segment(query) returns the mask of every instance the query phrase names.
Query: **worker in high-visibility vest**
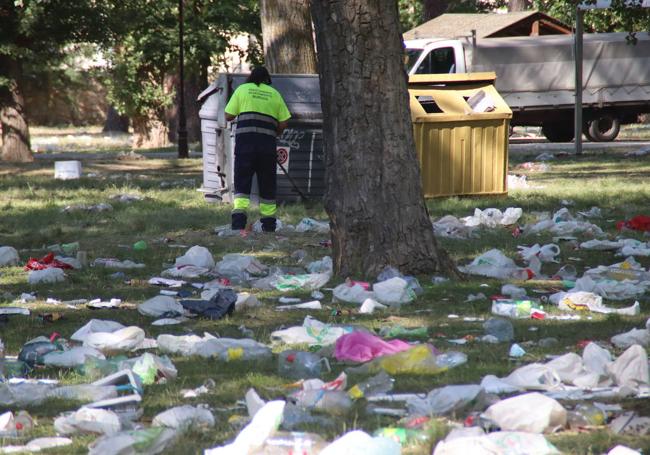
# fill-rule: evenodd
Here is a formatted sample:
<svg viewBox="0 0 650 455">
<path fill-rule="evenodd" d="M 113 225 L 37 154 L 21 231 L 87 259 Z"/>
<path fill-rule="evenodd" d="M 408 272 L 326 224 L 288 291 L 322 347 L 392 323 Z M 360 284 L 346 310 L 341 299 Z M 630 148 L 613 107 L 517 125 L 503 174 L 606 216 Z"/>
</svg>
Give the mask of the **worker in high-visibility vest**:
<svg viewBox="0 0 650 455">
<path fill-rule="evenodd" d="M 237 117 L 237 127 L 235 132 L 234 195 L 231 228 L 235 230 L 241 230 L 246 228 L 248 210 L 250 203 L 251 186 L 253 175 L 257 175 L 260 202 L 259 206 L 262 228 L 264 232 L 274 232 L 276 228 L 276 138 L 287 126 L 287 121 L 291 116 L 285 102 L 279 92 L 271 86 L 271 76 L 265 67 L 255 67 L 245 83 L 237 87 L 225 108 L 226 120 L 232 121 Z"/>
</svg>

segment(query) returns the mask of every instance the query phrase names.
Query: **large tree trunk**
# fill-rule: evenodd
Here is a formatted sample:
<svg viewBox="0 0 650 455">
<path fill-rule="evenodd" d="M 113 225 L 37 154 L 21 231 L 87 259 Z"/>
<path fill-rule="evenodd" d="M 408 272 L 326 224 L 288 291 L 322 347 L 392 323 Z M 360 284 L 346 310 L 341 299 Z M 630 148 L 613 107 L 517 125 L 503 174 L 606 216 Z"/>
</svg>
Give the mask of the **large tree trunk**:
<svg viewBox="0 0 650 455">
<path fill-rule="evenodd" d="M 200 106 L 196 100 L 199 94 L 208 86 L 207 75 L 208 61 L 199 68 L 186 67 L 185 80 L 185 90 L 184 95 L 185 101 L 186 125 L 188 136 L 188 143 L 193 143 L 201 141 L 200 119 L 199 114 Z M 169 131 L 169 141 L 176 143 L 178 134 L 178 109 L 180 101 L 178 90 L 176 90 L 175 101 L 167 110 L 166 114 Z M 172 88 L 178 88 L 178 76 L 174 75 L 171 78 Z"/>
<path fill-rule="evenodd" d="M 128 133 L 129 122 L 129 118 L 124 115 L 120 115 L 117 111 L 112 105 L 108 105 L 106 113 L 106 119 L 103 128 L 103 132 L 117 132 Z"/>
<path fill-rule="evenodd" d="M 170 145 L 168 138 L 168 134 L 169 130 L 165 121 L 159 117 L 152 114 L 148 116 L 137 116 L 132 118 L 133 128 L 134 132 L 133 137 L 133 147 L 137 149 L 146 148 L 157 148 L 166 147 Z"/>
<path fill-rule="evenodd" d="M 20 67 L 18 63 L 5 57 L 0 60 L 0 75 L 6 78 L 7 84 L 0 87 L 0 128 L 2 136 L 2 148 L 0 154 L 0 161 L 23 162 L 30 162 L 34 159 L 31 152 L 28 121 L 25 109 L 25 102 L 19 86 L 20 76 Z"/>
<path fill-rule="evenodd" d="M 528 10 L 531 6 L 532 1 L 528 0 L 508 0 L 508 12 L 517 12 L 524 11 Z"/>
<path fill-rule="evenodd" d="M 448 5 L 448 0 L 423 0 L 423 16 L 424 22 L 435 18 L 445 13 L 447 9 Z"/>
<path fill-rule="evenodd" d="M 261 18 L 265 64 L 271 73 L 296 73 L 312 74 L 317 72 L 311 20 L 309 6 L 309 0 L 261 0 Z"/>
<path fill-rule="evenodd" d="M 326 176 L 325 208 L 330 218 L 335 270 L 340 276 L 373 277 L 387 265 L 391 265 L 406 273 L 454 272 L 455 268 L 437 246 L 424 201 L 409 109 L 407 79 L 402 62 L 403 50 L 399 29 L 397 2 L 384 0 L 313 0 L 312 7 L 316 35 L 324 125 Z"/>
</svg>

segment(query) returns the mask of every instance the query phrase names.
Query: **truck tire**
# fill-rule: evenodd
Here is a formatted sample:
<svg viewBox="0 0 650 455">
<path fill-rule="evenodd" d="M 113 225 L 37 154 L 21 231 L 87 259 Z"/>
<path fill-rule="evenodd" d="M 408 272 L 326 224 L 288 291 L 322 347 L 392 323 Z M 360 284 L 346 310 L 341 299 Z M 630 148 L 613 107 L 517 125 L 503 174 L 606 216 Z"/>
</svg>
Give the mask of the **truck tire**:
<svg viewBox="0 0 650 455">
<path fill-rule="evenodd" d="M 591 121 L 589 128 L 589 135 L 592 140 L 598 142 L 609 142 L 614 140 L 618 135 L 620 131 L 620 120 L 617 118 L 610 115 L 604 115 Z"/>
<path fill-rule="evenodd" d="M 569 142 L 573 140 L 574 136 L 574 129 L 573 125 L 570 121 L 565 123 L 559 122 L 545 122 L 542 126 L 542 132 L 547 139 L 551 142 Z"/>
</svg>

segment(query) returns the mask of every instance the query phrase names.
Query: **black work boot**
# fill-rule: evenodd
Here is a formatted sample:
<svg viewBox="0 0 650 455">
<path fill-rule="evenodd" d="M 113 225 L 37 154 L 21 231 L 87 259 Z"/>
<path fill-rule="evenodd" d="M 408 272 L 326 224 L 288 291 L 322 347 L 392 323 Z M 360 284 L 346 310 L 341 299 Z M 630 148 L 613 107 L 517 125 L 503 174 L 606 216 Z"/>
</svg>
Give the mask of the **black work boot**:
<svg viewBox="0 0 650 455">
<path fill-rule="evenodd" d="M 262 225 L 262 231 L 265 232 L 275 232 L 276 230 L 276 218 L 274 217 L 265 217 L 260 219 L 260 221 Z"/>
<path fill-rule="evenodd" d="M 246 214 L 244 213 L 233 213 L 231 216 L 231 229 L 234 230 L 242 230 L 246 228 L 247 218 Z"/>
</svg>

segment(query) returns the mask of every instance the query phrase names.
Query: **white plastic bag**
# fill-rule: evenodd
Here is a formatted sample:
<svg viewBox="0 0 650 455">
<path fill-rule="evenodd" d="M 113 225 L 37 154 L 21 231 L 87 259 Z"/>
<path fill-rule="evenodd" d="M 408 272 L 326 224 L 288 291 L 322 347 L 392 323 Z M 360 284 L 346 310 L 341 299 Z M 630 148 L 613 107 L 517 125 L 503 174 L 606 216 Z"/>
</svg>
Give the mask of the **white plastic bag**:
<svg viewBox="0 0 650 455">
<path fill-rule="evenodd" d="M 71 340 L 81 342 L 85 340 L 87 336 L 93 333 L 100 332 L 113 332 L 125 328 L 125 326 L 120 323 L 114 321 L 108 320 L 92 319 L 82 327 L 77 330 L 70 338 Z"/>
<path fill-rule="evenodd" d="M 270 401 L 257 412 L 250 423 L 238 434 L 233 443 L 223 446 L 205 450 L 204 455 L 238 455 L 252 453 L 261 448 L 265 440 L 277 430 L 281 424 L 285 405 L 285 401 Z"/>
<path fill-rule="evenodd" d="M 17 265 L 20 261 L 17 250 L 15 248 L 8 246 L 2 246 L 0 249 L 0 267 L 10 266 Z"/>
<path fill-rule="evenodd" d="M 321 451 L 319 455 L 356 455 L 360 454 L 385 455 L 399 455 L 401 452 L 401 446 L 395 441 L 391 439 L 383 437 L 373 437 L 362 431 L 357 430 L 348 432 L 334 441 Z"/>
<path fill-rule="evenodd" d="M 508 258 L 499 249 L 492 249 L 474 259 L 469 265 L 458 268 L 463 272 L 471 274 L 504 279 L 512 277 L 519 268 L 512 259 Z"/>
<path fill-rule="evenodd" d="M 246 360 L 258 360 L 272 357 L 270 348 L 251 339 L 242 339 L 218 338 L 206 333 L 203 338 L 195 335 L 185 336 L 177 336 L 165 334 L 158 336 L 157 341 L 159 349 L 163 352 L 188 356 L 195 355 L 203 357 L 217 357 L 223 361 Z"/>
<path fill-rule="evenodd" d="M 87 346 L 98 350 L 105 354 L 112 354 L 131 351 L 135 350 L 145 339 L 145 332 L 140 328 L 136 326 L 130 326 L 111 333 L 105 332 L 99 332 L 90 334 L 83 342 L 83 346 Z"/>
<path fill-rule="evenodd" d="M 30 285 L 42 283 L 52 283 L 61 282 L 65 280 L 65 274 L 63 270 L 59 268 L 49 268 L 42 270 L 33 270 L 29 272 L 28 277 L 28 281 Z"/>
<path fill-rule="evenodd" d="M 586 370 L 597 374 L 604 377 L 607 373 L 607 367 L 612 361 L 611 353 L 607 350 L 592 342 L 585 347 L 582 357 L 582 361 Z"/>
<path fill-rule="evenodd" d="M 563 383 L 572 383 L 574 379 L 578 377 L 583 371 L 582 357 L 575 353 L 567 353 L 546 363 L 546 366 L 554 370 Z"/>
<path fill-rule="evenodd" d="M 623 349 L 629 348 L 634 345 L 638 345 L 646 347 L 650 345 L 650 331 L 647 329 L 631 329 L 630 331 L 620 334 L 613 336 L 611 339 L 612 344 L 618 348 Z"/>
<path fill-rule="evenodd" d="M 175 263 L 176 267 L 187 265 L 195 266 L 210 269 L 216 265 L 212 255 L 208 249 L 198 245 L 196 245 L 187 250 L 187 251 L 184 255 L 176 258 Z"/>
<path fill-rule="evenodd" d="M 388 308 L 387 306 L 380 303 L 371 298 L 366 298 L 368 299 L 364 300 L 359 310 L 359 314 L 372 314 L 376 310 L 382 310 Z"/>
<path fill-rule="evenodd" d="M 307 265 L 307 271 L 311 273 L 327 273 L 331 275 L 333 274 L 333 264 L 332 260 L 330 256 L 325 256 L 320 260 L 312 262 Z"/>
<path fill-rule="evenodd" d="M 304 218 L 295 226 L 295 231 L 300 233 L 307 232 L 314 232 L 318 233 L 325 234 L 329 232 L 329 223 L 315 220 L 311 218 Z"/>
<path fill-rule="evenodd" d="M 138 306 L 138 312 L 143 315 L 153 317 L 159 317 L 165 314 L 171 313 L 181 315 L 185 313 L 183 306 L 170 296 L 159 295 L 147 300 Z"/>
<path fill-rule="evenodd" d="M 459 411 L 463 409 L 473 402 L 477 401 L 483 392 L 482 386 L 470 384 L 468 385 L 450 385 L 434 389 L 428 393 L 425 399 L 417 398 L 410 400 L 407 404 L 410 415 L 430 416 L 431 415 L 444 415 Z"/>
<path fill-rule="evenodd" d="M 72 435 L 78 433 L 90 433 L 110 435 L 117 433 L 121 430 L 121 424 L 118 416 L 115 412 L 108 410 L 82 407 L 78 411 L 66 414 L 55 419 L 54 426 L 58 434 L 65 435 Z"/>
<path fill-rule="evenodd" d="M 334 300 L 340 302 L 356 304 L 360 304 L 369 299 L 374 299 L 376 298 L 374 293 L 366 290 L 363 286 L 356 284 L 351 286 L 347 283 L 342 283 L 334 288 L 333 293 Z"/>
<path fill-rule="evenodd" d="M 536 390 L 554 390 L 561 387 L 561 380 L 557 373 L 551 368 L 545 365 L 537 363 L 533 363 L 521 367 L 515 370 L 502 381 L 510 385 L 521 389 Z"/>
<path fill-rule="evenodd" d="M 237 300 L 235 304 L 235 310 L 241 310 L 247 308 L 253 308 L 261 306 L 260 302 L 255 295 L 246 292 L 242 292 L 237 294 Z M 203 295 L 203 293 L 201 298 L 205 298 Z"/>
<path fill-rule="evenodd" d="M 627 386 L 637 390 L 639 386 L 650 384 L 650 378 L 647 353 L 640 345 L 634 345 L 629 348 L 612 363 L 608 367 L 608 371 L 618 386 Z"/>
<path fill-rule="evenodd" d="M 238 254 L 226 254 L 221 261 L 217 263 L 215 269 L 219 275 L 229 278 L 243 281 L 248 279 L 252 276 L 259 276 L 264 274 L 268 269 L 265 265 L 261 264 L 255 257 Z"/>
<path fill-rule="evenodd" d="M 152 422 L 152 427 L 165 427 L 183 430 L 191 428 L 209 427 L 213 427 L 215 423 L 214 417 L 208 409 L 186 405 L 171 408 L 155 416 Z"/>
<path fill-rule="evenodd" d="M 535 433 L 551 432 L 558 427 L 565 427 L 567 420 L 567 412 L 556 400 L 535 392 L 517 396 L 500 401 L 490 406 L 483 415 L 495 423 L 504 431 L 521 431 Z"/>
<path fill-rule="evenodd" d="M 399 277 L 395 277 L 390 279 L 373 284 L 373 290 L 376 300 L 381 303 L 387 305 L 397 307 L 403 304 L 412 302 L 415 298 L 415 294 L 409 286 L 407 281 Z"/>
<path fill-rule="evenodd" d="M 64 368 L 72 368 L 83 365 L 88 358 L 105 359 L 105 356 L 99 351 L 93 348 L 85 346 L 77 346 L 65 351 L 54 351 L 47 354 L 43 357 L 43 365 Z"/>
<path fill-rule="evenodd" d="M 436 445 L 433 455 L 560 455 L 560 452 L 550 443 L 546 439 L 543 435 L 525 432 L 518 432 L 500 431 L 484 435 L 453 438 L 448 437 Z"/>
<path fill-rule="evenodd" d="M 271 337 L 272 341 L 288 344 L 301 344 L 306 343 L 312 345 L 328 346 L 335 343 L 337 339 L 343 335 L 352 331 L 352 328 L 346 327 L 333 326 L 321 322 L 315 319 L 310 316 L 306 316 L 302 326 L 296 326 L 285 329 L 272 332 Z"/>
</svg>

